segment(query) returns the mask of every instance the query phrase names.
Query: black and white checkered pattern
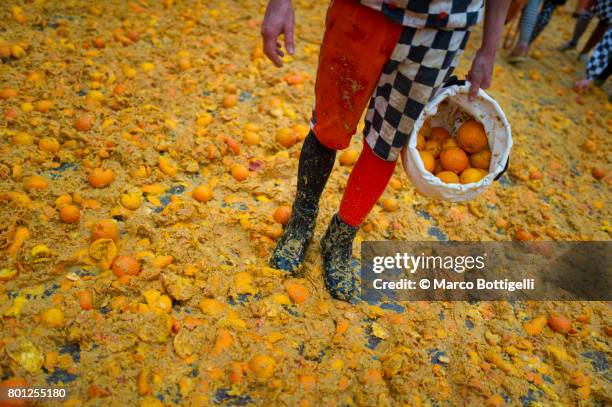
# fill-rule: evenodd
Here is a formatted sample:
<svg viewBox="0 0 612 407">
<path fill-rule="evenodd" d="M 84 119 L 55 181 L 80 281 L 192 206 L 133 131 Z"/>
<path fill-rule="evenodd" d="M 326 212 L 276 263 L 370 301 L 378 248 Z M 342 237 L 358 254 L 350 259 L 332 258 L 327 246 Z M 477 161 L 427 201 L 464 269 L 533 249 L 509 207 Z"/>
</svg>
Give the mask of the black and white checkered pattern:
<svg viewBox="0 0 612 407">
<path fill-rule="evenodd" d="M 385 65 L 369 104 L 365 119 L 364 136 L 376 155 L 387 161 L 395 161 L 407 141 L 416 120 L 426 104 L 433 96 L 442 84 L 450 77 L 469 38 L 469 30 L 464 28 L 445 30 L 405 27 L 389 61 Z"/>
<path fill-rule="evenodd" d="M 484 0 L 361 0 L 361 4 L 380 11 L 386 16 L 394 22 L 408 27 L 419 28 L 444 28 L 448 29 L 469 27 L 478 23 L 482 20 Z"/>
<path fill-rule="evenodd" d="M 612 28 L 609 28 L 595 48 L 587 64 L 586 75 L 587 78 L 592 80 L 598 77 L 612 61 Z"/>
<path fill-rule="evenodd" d="M 612 25 L 612 0 L 597 0 L 593 6 L 592 13 L 596 15 L 600 20 L 604 21 L 607 25 Z"/>
</svg>

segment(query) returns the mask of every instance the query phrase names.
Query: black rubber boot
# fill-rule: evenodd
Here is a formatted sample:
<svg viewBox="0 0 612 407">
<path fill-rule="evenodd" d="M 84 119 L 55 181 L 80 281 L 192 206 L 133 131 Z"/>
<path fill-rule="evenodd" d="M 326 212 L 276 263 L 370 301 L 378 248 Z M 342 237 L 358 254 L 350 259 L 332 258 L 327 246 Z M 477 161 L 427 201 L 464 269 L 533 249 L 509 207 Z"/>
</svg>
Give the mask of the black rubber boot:
<svg viewBox="0 0 612 407">
<path fill-rule="evenodd" d="M 276 269 L 283 270 L 293 274 L 303 262 L 306 251 L 312 239 L 318 210 L 301 207 L 294 204 L 292 210 L 292 214 L 283 234 L 279 239 L 273 252 L 270 261 L 270 266 Z"/>
<path fill-rule="evenodd" d="M 327 289 L 334 298 L 354 303 L 357 299 L 357 277 L 353 270 L 351 265 L 352 259 L 352 245 L 356 235 L 358 228 L 345 223 L 335 214 L 332 219 L 323 239 L 321 241 L 321 247 L 324 269 L 324 279 Z"/>
<path fill-rule="evenodd" d="M 278 240 L 270 261 L 270 266 L 294 274 L 304 260 L 305 254 L 312 237 L 318 210 L 319 200 L 333 167 L 335 159 L 336 151 L 327 147 L 318 141 L 314 133 L 310 131 L 303 144 L 300 156 L 296 196 L 293 206 L 291 219 L 285 228 L 283 236 Z"/>
</svg>

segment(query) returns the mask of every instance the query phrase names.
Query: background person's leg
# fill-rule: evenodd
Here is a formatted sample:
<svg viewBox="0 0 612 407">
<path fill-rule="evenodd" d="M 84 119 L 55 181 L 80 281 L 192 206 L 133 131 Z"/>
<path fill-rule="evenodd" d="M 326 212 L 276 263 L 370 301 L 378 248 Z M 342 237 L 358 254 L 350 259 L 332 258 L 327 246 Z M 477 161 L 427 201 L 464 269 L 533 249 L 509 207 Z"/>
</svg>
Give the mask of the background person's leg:
<svg viewBox="0 0 612 407">
<path fill-rule="evenodd" d="M 569 41 L 561 46 L 558 50 L 565 51 L 573 49 L 577 46 L 579 40 L 586 30 L 590 22 L 593 17 L 593 14 L 587 11 L 578 16 L 574 29 L 572 37 Z"/>
<path fill-rule="evenodd" d="M 537 19 L 536 23 L 529 41 L 530 44 L 534 42 L 548 24 L 557 6 L 556 4 L 549 0 L 545 0 L 539 13 Z"/>
<path fill-rule="evenodd" d="M 591 34 L 589 38 L 580 53 L 580 56 L 584 55 L 588 55 L 602 38 L 606 31 L 609 27 L 605 21 L 599 20 L 597 25 Z"/>
<path fill-rule="evenodd" d="M 526 44 L 528 43 L 531 37 L 537 21 L 538 13 L 543 0 L 530 0 L 525 7 L 521 18 L 519 43 Z"/>
<path fill-rule="evenodd" d="M 519 27 L 520 33 L 518 42 L 515 48 L 511 53 L 508 59 L 509 63 L 517 63 L 525 60 L 528 50 L 530 40 L 538 18 L 538 13 L 543 0 L 529 0 L 522 13 Z"/>
</svg>

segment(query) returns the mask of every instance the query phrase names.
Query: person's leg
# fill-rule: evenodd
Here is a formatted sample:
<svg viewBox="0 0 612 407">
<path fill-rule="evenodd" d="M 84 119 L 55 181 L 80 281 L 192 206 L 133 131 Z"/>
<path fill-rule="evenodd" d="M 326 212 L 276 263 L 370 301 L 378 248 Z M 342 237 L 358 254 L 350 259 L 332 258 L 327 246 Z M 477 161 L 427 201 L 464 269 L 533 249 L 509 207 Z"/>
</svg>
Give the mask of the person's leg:
<svg viewBox="0 0 612 407">
<path fill-rule="evenodd" d="M 270 263 L 272 267 L 294 273 L 302 262 L 313 234 L 318 208 L 319 199 L 333 167 L 336 150 L 347 147 L 356 130 L 361 115 L 379 78 L 382 67 L 388 59 L 403 28 L 391 22 L 378 11 L 365 7 L 352 0 L 334 0 L 328 10 L 325 32 L 321 47 L 315 89 L 315 103 L 310 132 L 303 144 L 300 156 L 296 197 L 292 209 L 292 215 L 271 256 Z"/>
<path fill-rule="evenodd" d="M 509 56 L 508 62 L 512 63 L 516 63 L 524 61 L 528 52 L 529 42 L 538 17 L 538 13 L 542 0 L 529 0 L 522 13 L 519 27 L 520 31 L 519 39 L 516 46 Z"/>
<path fill-rule="evenodd" d="M 364 143 L 362 151 L 349 177 L 346 189 L 342 199 L 339 211 L 339 216 L 342 221 L 352 226 L 359 226 L 365 219 L 384 191 L 394 171 L 396 165 L 396 161 L 386 161 L 376 155 L 368 144 Z"/>
<path fill-rule="evenodd" d="M 581 37 L 584 33 L 593 17 L 593 14 L 587 11 L 586 11 L 581 14 L 578 17 L 575 25 L 573 34 L 571 39 L 560 47 L 559 48 L 560 51 L 565 51 L 570 50 L 576 48 L 577 44 Z"/>
<path fill-rule="evenodd" d="M 270 260 L 270 265 L 275 268 L 289 272 L 294 272 L 303 261 L 306 250 L 312 238 L 318 210 L 319 199 L 335 163 L 336 151 L 325 146 L 318 141 L 313 131 L 310 131 L 303 144 L 300 154 L 296 196 L 292 206 L 292 214 L 283 234 L 278 240 Z"/>
<path fill-rule="evenodd" d="M 321 242 L 326 286 L 334 298 L 350 301 L 354 298 L 357 288 L 356 277 L 351 266 L 353 240 L 361 223 L 380 197 L 393 173 L 396 163 L 416 120 L 427 103 L 442 84 L 450 76 L 469 37 L 469 31 L 461 30 L 449 31 L 445 30 L 417 29 L 406 27 L 389 61 L 385 66 L 369 105 L 364 129 L 365 143 L 360 156 L 350 175 L 338 214 L 334 215 L 325 235 Z"/>
<path fill-rule="evenodd" d="M 594 79 L 594 82 L 595 86 L 601 87 L 606 81 L 609 78 L 612 73 L 612 61 L 608 61 L 608 62 L 605 69 Z"/>
<path fill-rule="evenodd" d="M 607 78 L 606 70 L 609 74 L 609 68 L 612 58 L 612 29 L 606 32 L 602 38 L 597 44 L 586 66 L 586 79 L 595 80 L 602 78 L 602 74 Z"/>
<path fill-rule="evenodd" d="M 588 60 L 588 55 L 601 39 L 609 27 L 605 21 L 599 19 L 597 26 L 591 34 L 587 42 L 584 46 L 582 50 L 579 55 L 579 58 L 585 62 Z"/>
<path fill-rule="evenodd" d="M 556 7 L 556 4 L 549 0 L 545 0 L 542 7 L 541 11 L 539 12 L 537 20 L 531 36 L 529 42 L 530 44 L 534 42 L 548 24 L 553 14 Z"/>
</svg>

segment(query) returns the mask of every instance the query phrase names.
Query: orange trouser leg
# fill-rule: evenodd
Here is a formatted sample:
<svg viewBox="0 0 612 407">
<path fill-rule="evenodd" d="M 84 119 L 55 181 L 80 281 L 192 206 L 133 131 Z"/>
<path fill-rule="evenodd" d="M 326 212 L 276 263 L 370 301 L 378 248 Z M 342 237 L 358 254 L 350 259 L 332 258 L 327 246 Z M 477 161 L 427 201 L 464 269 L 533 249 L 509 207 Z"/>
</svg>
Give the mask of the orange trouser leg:
<svg viewBox="0 0 612 407">
<path fill-rule="evenodd" d="M 359 120 L 378 81 L 384 65 L 388 60 L 401 34 L 403 27 L 390 21 L 380 12 L 363 6 L 354 0 L 333 0 L 327 13 L 326 28 L 320 51 L 319 62 L 315 87 L 315 105 L 313 114 L 314 132 L 318 140 L 327 147 L 336 150 L 346 148 L 355 132 Z"/>
</svg>

